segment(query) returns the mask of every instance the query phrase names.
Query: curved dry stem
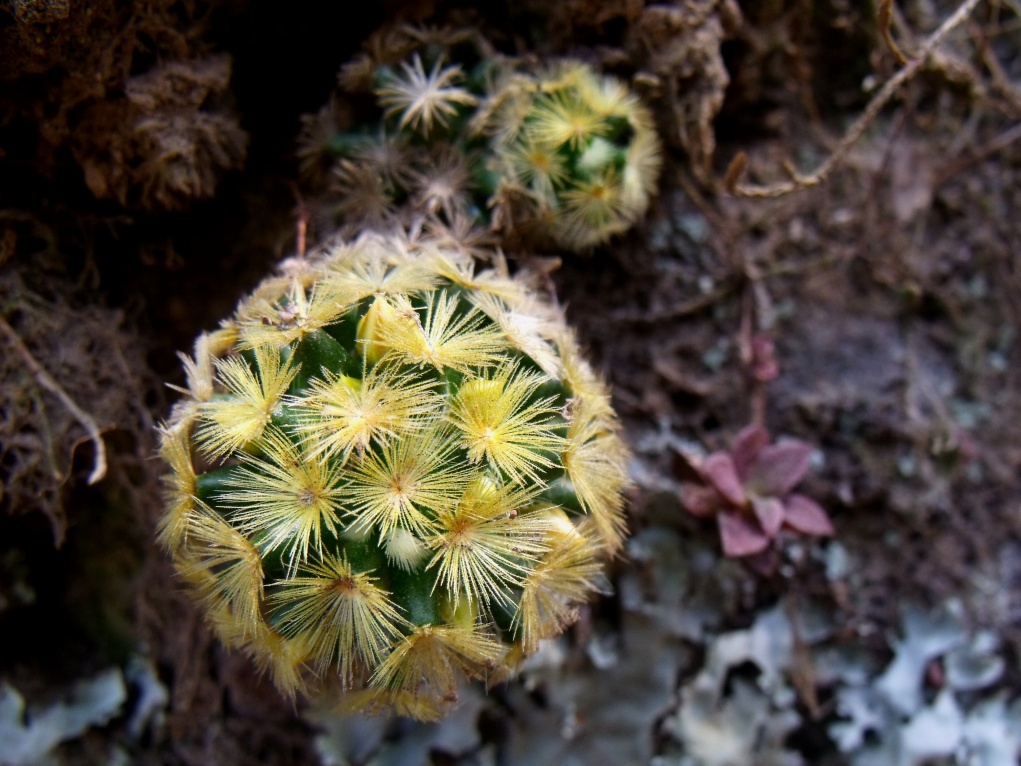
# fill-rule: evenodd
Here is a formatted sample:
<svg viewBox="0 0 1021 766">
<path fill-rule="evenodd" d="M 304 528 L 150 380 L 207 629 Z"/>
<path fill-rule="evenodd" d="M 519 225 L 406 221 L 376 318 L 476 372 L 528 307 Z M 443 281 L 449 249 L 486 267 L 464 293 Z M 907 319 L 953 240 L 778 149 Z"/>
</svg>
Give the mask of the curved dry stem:
<svg viewBox="0 0 1021 766">
<path fill-rule="evenodd" d="M 873 123 L 880 112 L 904 84 L 913 78 L 927 63 L 949 33 L 965 21 L 982 0 L 965 0 L 924 43 L 916 56 L 912 59 L 889 80 L 871 100 L 861 115 L 847 131 L 833 152 L 812 172 L 806 175 L 800 173 L 789 164 L 784 165 L 790 177 L 787 181 L 765 185 L 743 184 L 739 182 L 744 173 L 747 157 L 743 152 L 738 154 L 725 175 L 724 185 L 729 192 L 740 197 L 764 199 L 780 198 L 801 189 L 821 185 L 846 156 L 851 148 Z"/>
<path fill-rule="evenodd" d="M 89 475 L 87 482 L 90 486 L 103 479 L 107 470 L 106 450 L 99 427 L 93 418 L 83 410 L 76 403 L 31 353 L 17 333 L 4 318 L 0 316 L 0 329 L 13 347 L 38 383 L 57 397 L 85 430 L 89 439 L 95 445 L 95 453 L 93 461 L 93 468 Z"/>
</svg>

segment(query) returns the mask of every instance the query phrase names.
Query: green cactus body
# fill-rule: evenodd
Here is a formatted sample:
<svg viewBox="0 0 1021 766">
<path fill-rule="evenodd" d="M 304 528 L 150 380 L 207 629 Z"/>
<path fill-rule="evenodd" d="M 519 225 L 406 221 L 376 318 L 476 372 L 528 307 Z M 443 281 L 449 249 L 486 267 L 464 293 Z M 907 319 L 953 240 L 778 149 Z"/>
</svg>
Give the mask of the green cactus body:
<svg viewBox="0 0 1021 766">
<path fill-rule="evenodd" d="M 455 697 L 460 677 L 504 678 L 544 638 L 559 634 L 601 582 L 603 564 L 622 544 L 626 452 L 604 386 L 580 357 L 577 344 L 559 313 L 499 268 L 479 270 L 468 257 L 439 243 L 365 235 L 353 243 L 327 248 L 284 275 L 265 280 L 218 331 L 198 338 L 194 358 L 185 357 L 189 397 L 177 405 L 162 432 L 168 502 L 158 535 L 223 641 L 250 654 L 283 692 L 340 686 L 353 708 L 389 710 L 422 718 L 438 717 Z"/>
<path fill-rule="evenodd" d="M 314 119 L 307 120 L 300 148 L 307 174 L 331 165 L 331 191 L 327 194 L 326 215 L 358 229 L 396 221 L 407 227 L 424 216 L 449 226 L 463 220 L 483 222 L 507 240 L 583 252 L 627 230 L 644 214 L 657 183 L 661 158 L 652 116 L 623 83 L 577 61 L 562 61 L 539 72 L 523 60 L 497 56 L 481 41 L 466 34 L 445 41 L 416 36 L 407 28 L 379 41 L 375 57 L 362 56 L 345 70 L 348 87 L 372 90 L 383 113 L 379 124 L 341 135 Z"/>
</svg>

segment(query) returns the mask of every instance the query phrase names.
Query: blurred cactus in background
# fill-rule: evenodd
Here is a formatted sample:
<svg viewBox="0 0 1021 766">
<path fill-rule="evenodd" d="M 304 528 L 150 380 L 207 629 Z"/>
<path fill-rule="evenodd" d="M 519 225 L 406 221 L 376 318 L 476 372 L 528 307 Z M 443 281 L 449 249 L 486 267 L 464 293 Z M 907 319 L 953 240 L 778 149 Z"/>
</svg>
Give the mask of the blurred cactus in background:
<svg viewBox="0 0 1021 766">
<path fill-rule="evenodd" d="M 285 694 L 339 686 L 351 707 L 435 719 L 455 700 L 461 677 L 505 678 L 541 639 L 559 634 L 603 580 L 602 565 L 622 545 L 626 451 L 604 385 L 580 356 L 578 345 L 559 312 L 501 267 L 481 268 L 470 257 L 436 240 L 366 233 L 352 243 L 325 247 L 312 256 L 285 262 L 285 274 L 266 279 L 216 332 L 199 336 L 193 357 L 184 357 L 189 387 L 162 431 L 168 503 L 158 536 L 206 609 L 208 621 L 222 640 L 249 653 Z"/>
<path fill-rule="evenodd" d="M 565 60 L 539 75 L 511 74 L 483 104 L 473 122 L 474 129 L 489 138 L 489 169 L 499 179 L 489 201 L 497 227 L 523 227 L 527 235 L 549 239 L 556 245 L 574 250 L 587 249 L 627 230 L 645 212 L 656 185 L 660 162 L 660 148 L 650 114 L 619 80 L 597 74 L 587 64 Z"/>
<path fill-rule="evenodd" d="M 660 164 L 660 146 L 650 113 L 621 81 L 597 73 L 586 63 L 566 60 L 546 66 L 497 54 L 477 32 L 402 28 L 377 36 L 367 52 L 342 69 L 341 85 L 348 92 L 372 92 L 379 111 L 378 123 L 342 130 L 335 101 L 305 121 L 298 148 L 307 180 L 325 189 L 326 227 L 342 222 L 356 229 L 396 222 L 408 228 L 425 219 L 456 228 L 464 222 L 483 222 L 508 241 L 583 251 L 627 230 L 645 211 L 655 190 Z"/>
</svg>

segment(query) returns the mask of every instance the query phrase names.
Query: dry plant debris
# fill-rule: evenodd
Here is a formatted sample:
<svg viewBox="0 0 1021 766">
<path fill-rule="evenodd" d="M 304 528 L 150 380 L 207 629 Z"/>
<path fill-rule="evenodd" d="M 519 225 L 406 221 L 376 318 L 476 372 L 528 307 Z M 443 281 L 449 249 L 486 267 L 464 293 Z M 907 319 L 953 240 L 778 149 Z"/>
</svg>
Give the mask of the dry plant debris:
<svg viewBox="0 0 1021 766">
<path fill-rule="evenodd" d="M 1 507 L 8 513 L 43 512 L 49 519 L 55 543 L 59 546 L 66 532 L 65 490 L 74 473 L 75 454 L 87 451 L 84 474 L 90 484 L 105 477 L 109 460 L 102 432 L 120 429 L 132 434 L 142 459 L 153 442 L 146 432 L 152 422 L 145 404 L 147 381 L 140 340 L 127 328 L 122 312 L 91 305 L 78 306 L 69 301 L 70 284 L 36 262 L 11 264 L 0 271 L 0 327 L 4 351 L 0 390 L 0 477 L 2 481 Z"/>
<path fill-rule="evenodd" d="M 660 124 L 669 126 L 664 139 L 686 151 L 695 174 L 705 182 L 710 178 L 716 146 L 714 121 L 723 104 L 725 92 L 730 80 L 723 58 L 721 47 L 727 33 L 740 23 L 740 12 L 734 2 L 714 0 L 700 0 L 677 5 L 652 5 L 643 9 L 632 27 L 628 47 L 639 70 L 634 79 L 656 102 Z"/>
<path fill-rule="evenodd" d="M 893 47 L 895 56 L 904 66 L 884 84 L 840 140 L 836 147 L 816 169 L 806 174 L 799 171 L 789 162 L 784 162 L 784 169 L 791 180 L 767 185 L 751 185 L 740 183 L 747 164 L 747 156 L 740 152 L 731 163 L 724 179 L 724 185 L 730 192 L 744 197 L 759 198 L 775 198 L 823 183 L 837 166 L 843 161 L 851 148 L 862 138 L 884 108 L 903 86 L 927 66 L 933 64 L 939 47 L 950 33 L 965 22 L 982 0 L 965 0 L 926 40 L 913 60 L 905 61 L 899 48 Z M 886 2 L 882 7 L 888 11 L 890 3 Z M 884 13 L 884 18 L 889 21 L 888 13 Z"/>
<path fill-rule="evenodd" d="M 87 111 L 73 139 L 74 155 L 83 169 L 87 186 L 97 198 L 114 198 L 127 207 L 170 210 L 184 207 L 192 200 L 212 197 L 223 173 L 243 167 L 248 139 L 234 115 L 222 105 L 230 83 L 231 65 L 229 56 L 220 55 L 201 59 L 176 60 L 160 64 L 145 73 L 129 78 L 124 84 L 124 99 L 100 102 Z"/>
<path fill-rule="evenodd" d="M 133 0 L 124 4 L 109 0 L 96 3 L 27 1 L 15 3 L 12 17 L 0 10 L 0 125 L 13 126 L 11 144 L 3 148 L 23 162 L 31 157 L 42 172 L 51 176 L 67 161 L 63 153 L 68 148 L 84 172 L 87 186 L 99 198 L 115 198 L 128 207 L 170 209 L 181 208 L 194 198 L 210 198 L 222 173 L 242 167 L 248 139 L 225 101 L 230 79 L 230 56 L 212 54 L 201 34 L 208 10 L 188 0 Z"/>
</svg>

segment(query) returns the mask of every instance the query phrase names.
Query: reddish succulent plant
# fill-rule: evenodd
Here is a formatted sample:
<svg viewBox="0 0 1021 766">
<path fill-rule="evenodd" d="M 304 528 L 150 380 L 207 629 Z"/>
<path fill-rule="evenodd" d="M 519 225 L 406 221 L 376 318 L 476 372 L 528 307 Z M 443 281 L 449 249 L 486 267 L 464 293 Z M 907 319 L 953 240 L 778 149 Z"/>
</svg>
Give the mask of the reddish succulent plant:
<svg viewBox="0 0 1021 766">
<path fill-rule="evenodd" d="M 740 432 L 728 451 L 715 452 L 707 456 L 698 468 L 705 484 L 685 484 L 682 499 L 688 511 L 699 517 L 717 517 L 724 553 L 731 557 L 751 556 L 766 551 L 782 528 L 812 536 L 830 536 L 835 530 L 824 509 L 805 495 L 792 492 L 808 472 L 813 446 L 800 440 L 783 440 L 772 444 L 768 430 L 753 424 Z"/>
</svg>

